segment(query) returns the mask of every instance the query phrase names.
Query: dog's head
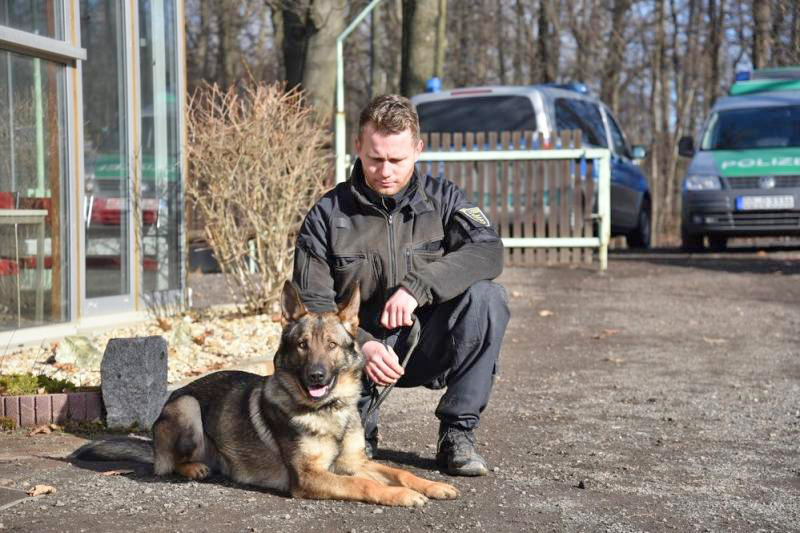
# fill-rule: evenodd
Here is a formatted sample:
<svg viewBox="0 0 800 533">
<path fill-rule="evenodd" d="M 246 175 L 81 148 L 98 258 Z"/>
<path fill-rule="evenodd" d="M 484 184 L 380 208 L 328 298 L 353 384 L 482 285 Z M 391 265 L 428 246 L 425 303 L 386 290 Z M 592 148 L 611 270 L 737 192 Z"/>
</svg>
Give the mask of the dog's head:
<svg viewBox="0 0 800 533">
<path fill-rule="evenodd" d="M 349 295 L 338 307 L 337 312 L 317 313 L 307 311 L 293 282 L 286 281 L 284 285 L 281 300 L 283 330 L 280 345 L 274 359 L 276 374 L 285 384 L 296 401 L 313 406 L 318 406 L 347 397 L 352 400 L 357 396 L 361 386 L 361 372 L 365 361 L 356 342 L 360 293 L 358 285 L 352 288 Z"/>
</svg>

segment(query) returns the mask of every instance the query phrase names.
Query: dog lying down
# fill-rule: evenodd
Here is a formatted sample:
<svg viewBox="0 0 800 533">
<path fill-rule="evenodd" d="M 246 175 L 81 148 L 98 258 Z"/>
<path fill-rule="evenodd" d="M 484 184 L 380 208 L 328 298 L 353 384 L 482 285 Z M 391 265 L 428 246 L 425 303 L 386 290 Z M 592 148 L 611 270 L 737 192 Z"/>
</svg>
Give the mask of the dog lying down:
<svg viewBox="0 0 800 533">
<path fill-rule="evenodd" d="M 90 461 L 129 460 L 152 463 L 156 475 L 178 474 L 198 481 L 217 471 L 237 482 L 283 491 L 299 498 L 351 500 L 393 506 L 421 506 L 430 499 L 456 499 L 459 495 L 457 489 L 449 484 L 423 479 L 405 470 L 384 465 L 366 458 L 364 434 L 356 404 L 360 393 L 363 357 L 355 340 L 361 291 L 356 286 L 335 313 L 312 313 L 305 308 L 294 285 L 288 281 L 284 284 L 281 300 L 283 328 L 279 347 L 274 359 L 275 373 L 267 377 L 239 371 L 221 371 L 203 377 L 173 392 L 153 426 L 153 441 L 129 438 L 104 440 L 87 444 L 72 455 L 73 459 Z"/>
</svg>

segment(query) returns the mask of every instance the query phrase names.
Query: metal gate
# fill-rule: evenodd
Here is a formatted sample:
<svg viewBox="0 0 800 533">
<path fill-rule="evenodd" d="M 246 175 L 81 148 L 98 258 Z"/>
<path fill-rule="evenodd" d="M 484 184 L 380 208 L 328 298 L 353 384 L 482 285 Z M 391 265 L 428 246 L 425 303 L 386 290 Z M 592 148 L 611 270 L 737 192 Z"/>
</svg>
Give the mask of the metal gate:
<svg viewBox="0 0 800 533">
<path fill-rule="evenodd" d="M 575 263 L 591 263 L 594 249 L 598 250 L 600 269 L 607 269 L 607 252 L 610 236 L 610 153 L 608 149 L 579 147 L 564 148 L 580 144 L 580 132 L 567 132 L 549 143 L 532 132 L 423 134 L 426 149 L 420 157 L 420 170 L 435 176 L 443 176 L 461 187 L 471 201 L 485 212 L 503 239 L 507 264 Z"/>
</svg>

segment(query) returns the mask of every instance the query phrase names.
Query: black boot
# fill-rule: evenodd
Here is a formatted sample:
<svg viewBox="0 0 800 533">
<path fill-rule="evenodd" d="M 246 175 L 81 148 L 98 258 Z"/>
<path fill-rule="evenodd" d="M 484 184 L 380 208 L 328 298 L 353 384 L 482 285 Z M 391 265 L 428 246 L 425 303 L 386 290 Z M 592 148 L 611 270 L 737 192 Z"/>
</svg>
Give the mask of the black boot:
<svg viewBox="0 0 800 533">
<path fill-rule="evenodd" d="M 477 451 L 475 447 L 475 439 L 472 431 L 450 426 L 440 427 L 436 461 L 438 465 L 447 473 L 456 476 L 482 476 L 488 474 L 488 468 L 486 462 Z"/>
</svg>

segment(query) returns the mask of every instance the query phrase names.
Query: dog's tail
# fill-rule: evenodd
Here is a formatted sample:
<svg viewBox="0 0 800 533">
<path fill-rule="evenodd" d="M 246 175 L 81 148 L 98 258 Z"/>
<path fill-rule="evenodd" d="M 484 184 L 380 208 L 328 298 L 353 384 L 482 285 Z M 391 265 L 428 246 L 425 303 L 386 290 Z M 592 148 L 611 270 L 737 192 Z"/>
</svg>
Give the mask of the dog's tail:
<svg viewBox="0 0 800 533">
<path fill-rule="evenodd" d="M 131 461 L 149 464 L 154 463 L 154 453 L 152 441 L 148 439 L 128 437 L 120 437 L 88 443 L 71 454 L 70 459 L 85 461 Z"/>
</svg>

